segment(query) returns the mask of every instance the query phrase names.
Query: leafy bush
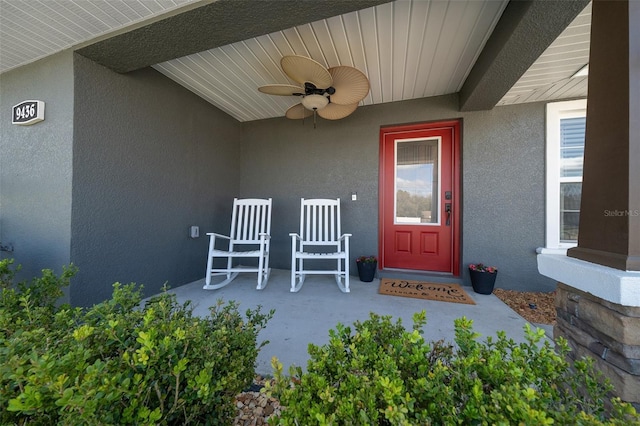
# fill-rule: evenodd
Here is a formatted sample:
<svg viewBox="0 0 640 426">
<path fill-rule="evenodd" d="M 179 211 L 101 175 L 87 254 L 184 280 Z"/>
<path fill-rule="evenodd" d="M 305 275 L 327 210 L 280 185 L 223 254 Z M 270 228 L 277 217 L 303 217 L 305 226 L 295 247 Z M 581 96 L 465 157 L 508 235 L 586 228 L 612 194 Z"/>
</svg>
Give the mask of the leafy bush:
<svg viewBox="0 0 640 426">
<path fill-rule="evenodd" d="M 14 259 L 0 259 L 0 289 L 9 287 L 12 285 L 14 276 L 15 276 L 15 271 L 11 267 L 14 262 Z"/>
<path fill-rule="evenodd" d="M 225 305 L 220 301 L 211 310 L 208 318 L 194 317 L 189 302 L 179 306 L 174 295 L 166 293 L 152 299 L 142 308 L 140 288 L 133 284 L 126 285 L 114 284 L 113 298 L 88 309 L 72 308 L 67 305 L 55 307 L 53 303 L 76 270 L 70 266 L 58 277 L 48 270 L 30 285 L 18 285 L 16 290 L 3 284 L 0 306 L 0 424 L 63 424 L 67 425 L 94 424 L 228 424 L 235 414 L 233 397 L 250 385 L 254 377 L 254 364 L 259 348 L 256 341 L 258 333 L 273 315 L 248 310 L 244 320 L 233 301 Z"/>
<path fill-rule="evenodd" d="M 305 374 L 300 367 L 292 367 L 289 377 L 282 373 L 282 365 L 274 358 L 274 382 L 267 389 L 279 397 L 284 409 L 280 418 L 271 420 L 271 424 L 294 425 L 338 425 L 521 424 L 571 424 L 596 425 L 600 424 L 639 425 L 640 419 L 631 405 L 612 399 L 613 410 L 605 415 L 604 400 L 610 386 L 600 385 L 589 360 L 578 361 L 572 366 L 565 361 L 568 348 L 566 341 L 558 340 L 557 353 L 548 341 L 541 342 L 545 332 L 525 327 L 526 342 L 517 344 L 500 331 L 495 341 L 490 338 L 484 344 L 477 341 L 479 335 L 472 330 L 472 321 L 463 318 L 455 321 L 456 347 L 441 342 L 426 344 L 419 331 L 426 323 L 424 311 L 414 315 L 413 330 L 407 331 L 399 320 L 394 324 L 389 317 L 371 314 L 369 320 L 354 323 L 355 332 L 341 324 L 329 332 L 330 342 L 323 346 L 309 345 L 310 360 Z"/>
</svg>

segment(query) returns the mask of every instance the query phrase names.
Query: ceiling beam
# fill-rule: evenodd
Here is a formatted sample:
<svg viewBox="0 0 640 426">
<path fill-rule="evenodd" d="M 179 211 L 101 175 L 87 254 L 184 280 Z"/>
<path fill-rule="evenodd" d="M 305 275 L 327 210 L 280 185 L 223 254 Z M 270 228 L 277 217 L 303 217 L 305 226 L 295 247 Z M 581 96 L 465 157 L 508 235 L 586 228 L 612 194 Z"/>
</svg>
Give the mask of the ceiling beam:
<svg viewBox="0 0 640 426">
<path fill-rule="evenodd" d="M 553 0 L 547 1 L 525 0 L 511 0 L 505 9 L 496 27 L 462 87 L 459 94 L 459 111 L 476 111 L 492 109 L 548 47 L 588 4 L 590 0 Z"/>
<path fill-rule="evenodd" d="M 219 0 L 214 2 L 152 23 L 142 27 L 98 42 L 78 50 L 78 53 L 117 72 L 127 72 L 188 55 L 323 19 L 375 6 L 393 0 L 320 0 L 310 1 L 288 0 Z"/>
</svg>

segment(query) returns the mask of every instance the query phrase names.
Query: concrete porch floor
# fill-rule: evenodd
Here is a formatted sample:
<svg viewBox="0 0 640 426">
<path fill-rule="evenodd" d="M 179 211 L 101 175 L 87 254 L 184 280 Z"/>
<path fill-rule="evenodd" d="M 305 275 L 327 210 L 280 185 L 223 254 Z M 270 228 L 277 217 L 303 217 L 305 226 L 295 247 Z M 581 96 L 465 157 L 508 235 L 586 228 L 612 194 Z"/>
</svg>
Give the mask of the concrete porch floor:
<svg viewBox="0 0 640 426">
<path fill-rule="evenodd" d="M 290 293 L 290 271 L 273 269 L 267 287 L 260 291 L 256 290 L 256 273 L 242 273 L 232 283 L 218 290 L 203 290 L 204 278 L 171 290 L 181 304 L 190 299 L 195 307 L 194 314 L 200 316 L 208 316 L 210 306 L 215 305 L 218 299 L 237 301 L 241 313 L 261 305 L 264 313 L 275 308 L 275 314 L 258 336 L 258 342 L 269 341 L 260 351 L 256 364 L 256 373 L 264 375 L 272 375 L 271 359 L 274 355 L 282 362 L 287 373 L 290 365 L 302 366 L 304 370 L 309 359 L 307 348 L 309 343 L 320 345 L 327 343 L 330 329 L 335 328 L 336 324 L 352 325 L 355 320 L 367 320 L 371 311 L 381 315 L 392 315 L 394 323 L 398 317 L 408 329 L 412 326 L 412 314 L 425 309 L 427 320 L 423 335 L 428 342 L 442 339 L 453 342 L 454 334 L 454 319 L 464 316 L 473 320 L 474 330 L 481 334 L 480 341 L 489 336 L 496 336 L 497 331 L 504 330 L 508 336 L 518 342 L 524 341 L 524 327 L 527 322 L 494 295 L 483 295 L 474 293 L 472 287 L 462 286 L 477 305 L 470 305 L 382 295 L 378 294 L 379 279 L 366 283 L 352 276 L 350 282 L 351 292 L 347 294 L 341 292 L 332 276 L 308 276 L 301 290 L 297 293 Z M 221 281 L 221 277 L 214 277 L 213 282 Z"/>
</svg>

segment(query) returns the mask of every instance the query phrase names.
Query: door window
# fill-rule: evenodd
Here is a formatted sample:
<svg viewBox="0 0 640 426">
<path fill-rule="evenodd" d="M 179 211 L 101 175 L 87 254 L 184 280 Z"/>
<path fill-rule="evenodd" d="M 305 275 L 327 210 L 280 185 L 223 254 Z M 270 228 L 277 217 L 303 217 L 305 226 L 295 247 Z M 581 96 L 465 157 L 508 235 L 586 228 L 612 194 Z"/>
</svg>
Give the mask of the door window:
<svg viewBox="0 0 640 426">
<path fill-rule="evenodd" d="M 395 185 L 395 224 L 439 224 L 439 151 L 440 140 L 436 139 L 410 140 L 396 140 Z"/>
</svg>

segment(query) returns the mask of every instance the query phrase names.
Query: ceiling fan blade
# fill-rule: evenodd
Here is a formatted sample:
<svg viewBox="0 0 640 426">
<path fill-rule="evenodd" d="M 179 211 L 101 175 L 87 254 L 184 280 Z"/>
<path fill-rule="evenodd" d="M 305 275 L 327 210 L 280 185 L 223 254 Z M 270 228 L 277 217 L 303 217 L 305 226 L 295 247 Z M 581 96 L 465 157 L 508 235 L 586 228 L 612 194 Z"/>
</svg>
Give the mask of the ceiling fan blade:
<svg viewBox="0 0 640 426">
<path fill-rule="evenodd" d="M 290 119 L 303 119 L 313 115 L 313 111 L 308 110 L 300 103 L 289 108 L 286 112 L 285 116 Z"/>
<path fill-rule="evenodd" d="M 348 66 L 331 67 L 328 71 L 333 79 L 333 86 L 335 89 L 335 93 L 331 95 L 331 102 L 342 105 L 349 105 L 360 102 L 368 94 L 370 87 L 368 78 L 362 72 L 355 68 Z"/>
<path fill-rule="evenodd" d="M 309 58 L 296 55 L 291 56 L 284 56 L 281 60 L 281 66 L 284 72 L 294 81 L 300 84 L 303 84 L 309 82 L 313 84 L 318 88 L 324 89 L 332 86 L 332 77 L 324 66 L 317 62 Z"/>
<path fill-rule="evenodd" d="M 305 89 L 303 87 L 285 84 L 272 84 L 270 85 L 262 86 L 258 88 L 259 91 L 266 94 L 284 96 L 301 95 L 305 93 Z"/>
<path fill-rule="evenodd" d="M 358 102 L 350 105 L 344 105 L 329 103 L 327 106 L 317 111 L 319 116 L 325 119 L 332 120 L 336 120 L 344 118 L 353 113 L 358 106 Z"/>
</svg>

